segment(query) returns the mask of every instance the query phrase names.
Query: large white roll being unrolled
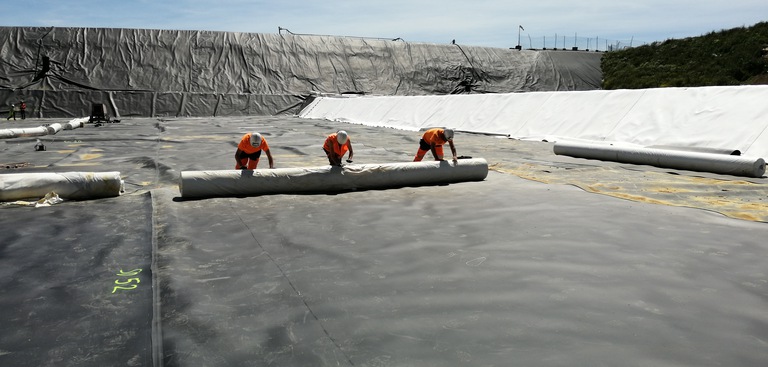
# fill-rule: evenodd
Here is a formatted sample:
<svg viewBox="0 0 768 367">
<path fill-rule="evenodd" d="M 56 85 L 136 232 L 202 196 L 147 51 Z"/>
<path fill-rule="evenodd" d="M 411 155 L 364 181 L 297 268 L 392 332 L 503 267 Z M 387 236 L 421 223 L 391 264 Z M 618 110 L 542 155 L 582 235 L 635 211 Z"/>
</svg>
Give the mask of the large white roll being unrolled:
<svg viewBox="0 0 768 367">
<path fill-rule="evenodd" d="M 245 196 L 269 194 L 312 193 L 324 193 L 339 192 L 362 189 L 377 189 L 453 183 L 469 181 L 483 181 L 488 175 L 488 163 L 483 159 L 460 159 L 455 163 L 451 161 L 439 161 L 375 164 L 357 164 L 340 167 L 325 166 L 317 167 L 244 170 L 192 171 L 181 171 L 179 187 L 182 197 L 202 197 Z"/>
<path fill-rule="evenodd" d="M 0 174 L 0 201 L 9 201 L 43 197 L 50 192 L 55 192 L 60 198 L 79 200 L 119 196 L 123 191 L 124 185 L 119 172 L 66 172 L 62 173 L 32 173 Z"/>
<path fill-rule="evenodd" d="M 578 142 L 557 142 L 553 149 L 555 154 L 572 156 L 572 157 L 657 166 L 658 167 L 732 175 L 761 178 L 765 172 L 765 160 L 761 158 L 753 158 L 742 156 L 660 149 L 646 148 L 621 147 L 604 144 L 593 144 Z"/>
</svg>

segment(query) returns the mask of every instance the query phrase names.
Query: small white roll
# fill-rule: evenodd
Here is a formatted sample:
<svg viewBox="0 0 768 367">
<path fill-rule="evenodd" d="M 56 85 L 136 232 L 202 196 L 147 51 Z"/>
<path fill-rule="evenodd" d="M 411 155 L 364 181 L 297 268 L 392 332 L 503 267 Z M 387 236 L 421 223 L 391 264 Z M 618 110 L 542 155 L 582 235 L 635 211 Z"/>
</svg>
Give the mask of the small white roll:
<svg viewBox="0 0 768 367">
<path fill-rule="evenodd" d="M 591 144 L 579 142 L 557 142 L 553 149 L 556 155 L 565 155 L 580 158 L 593 159 L 626 163 L 648 165 L 667 168 L 723 174 L 759 178 L 765 174 L 765 160 L 761 158 L 719 154 L 647 148 L 620 147 L 606 144 Z"/>
<path fill-rule="evenodd" d="M 52 123 L 46 127 L 47 131 L 47 132 L 49 135 L 53 135 L 57 133 L 62 130 L 62 125 L 59 123 Z"/>
</svg>

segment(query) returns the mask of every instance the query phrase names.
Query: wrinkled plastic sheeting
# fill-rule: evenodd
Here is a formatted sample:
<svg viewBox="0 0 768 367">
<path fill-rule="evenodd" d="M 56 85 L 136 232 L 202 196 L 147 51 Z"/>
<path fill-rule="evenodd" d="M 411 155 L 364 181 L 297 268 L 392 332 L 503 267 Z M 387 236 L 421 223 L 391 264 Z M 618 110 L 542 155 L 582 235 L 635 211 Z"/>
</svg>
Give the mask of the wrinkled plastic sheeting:
<svg viewBox="0 0 768 367">
<path fill-rule="evenodd" d="M 51 192 L 55 192 L 62 198 L 66 199 L 81 200 L 119 196 L 124 190 L 124 184 L 119 172 L 65 172 L 63 173 L 32 173 L 4 174 L 0 175 L 0 201 L 9 201 L 33 198 L 40 198 Z"/>
<path fill-rule="evenodd" d="M 305 96 L 315 92 L 335 94 L 352 93 L 380 95 L 423 95 L 465 93 L 501 93 L 523 91 L 595 90 L 600 88 L 602 76 L 600 69 L 601 53 L 587 52 L 518 50 L 450 44 L 414 43 L 382 39 L 333 36 L 170 30 L 87 28 L 0 27 L 0 39 L 10 40 L 0 44 L 0 54 L 7 55 L 0 67 L 0 100 L 14 99 L 21 91 L 27 98 L 30 113 L 40 117 L 82 116 L 89 113 L 91 104 L 101 102 L 108 106 L 112 115 L 141 116 L 212 116 L 276 114 L 289 110 L 297 112 Z M 50 61 L 50 68 L 44 71 L 39 68 L 41 51 Z"/>
<path fill-rule="evenodd" d="M 488 165 L 485 159 L 475 158 L 452 161 L 437 161 L 354 165 L 272 169 L 200 171 L 181 171 L 179 188 L 182 197 L 202 197 L 243 196 L 273 194 L 319 193 L 333 193 L 353 190 L 378 189 L 455 183 L 467 181 L 483 181 L 488 173 Z"/>
<path fill-rule="evenodd" d="M 38 86 L 57 91 L 76 89 L 97 92 L 129 91 L 134 92 L 169 91 L 190 93 L 280 95 L 317 91 L 327 93 L 362 92 L 373 94 L 445 94 L 453 92 L 460 83 L 471 79 L 481 90 L 495 92 L 522 90 L 590 90 L 599 88 L 601 75 L 599 64 L 602 53 L 517 50 L 465 45 L 403 42 L 381 39 L 336 36 L 171 30 L 84 28 L 2 27 L 0 34 L 10 41 L 0 46 L 0 51 L 9 51 L 6 65 L 0 67 L 0 75 L 7 75 L 12 87 L 23 87 L 34 75 L 36 57 L 42 48 L 51 61 L 48 84 Z M 9 72 L 24 70 L 31 74 Z M 155 65 L 166 65 L 159 70 Z"/>
<path fill-rule="evenodd" d="M 765 174 L 765 159 L 759 158 L 698 152 L 645 148 L 640 148 L 603 144 L 576 142 L 557 142 L 552 149 L 556 155 L 565 155 L 573 157 L 634 164 L 649 165 L 658 167 L 732 175 L 759 178 Z"/>
</svg>

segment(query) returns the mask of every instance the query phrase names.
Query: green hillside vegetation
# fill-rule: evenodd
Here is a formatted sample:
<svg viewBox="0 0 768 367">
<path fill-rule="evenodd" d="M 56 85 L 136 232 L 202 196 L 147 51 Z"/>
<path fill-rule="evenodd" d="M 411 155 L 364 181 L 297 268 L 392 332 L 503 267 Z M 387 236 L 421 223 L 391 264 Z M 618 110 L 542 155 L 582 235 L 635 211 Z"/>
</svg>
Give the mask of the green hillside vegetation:
<svg viewBox="0 0 768 367">
<path fill-rule="evenodd" d="M 601 63 L 603 78 L 603 89 L 641 89 L 645 88 L 716 86 L 755 84 L 768 84 L 768 22 L 762 22 L 750 27 L 744 27 L 714 32 L 701 36 L 682 39 L 673 39 L 633 48 L 604 53 Z"/>
</svg>

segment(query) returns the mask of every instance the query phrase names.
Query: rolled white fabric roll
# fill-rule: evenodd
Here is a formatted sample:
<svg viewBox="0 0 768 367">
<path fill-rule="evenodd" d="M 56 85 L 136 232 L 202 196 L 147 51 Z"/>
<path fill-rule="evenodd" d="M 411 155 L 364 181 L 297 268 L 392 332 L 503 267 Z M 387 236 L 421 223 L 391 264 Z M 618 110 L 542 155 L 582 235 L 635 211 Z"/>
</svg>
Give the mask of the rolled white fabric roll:
<svg viewBox="0 0 768 367">
<path fill-rule="evenodd" d="M 48 135 L 48 129 L 42 125 L 38 127 L 30 128 L 15 128 L 9 129 L 14 138 L 17 137 L 22 137 L 43 136 Z"/>
<path fill-rule="evenodd" d="M 484 159 L 460 159 L 455 163 L 451 161 L 436 161 L 378 164 L 357 164 L 340 167 L 324 166 L 318 167 L 246 170 L 188 171 L 181 172 L 179 186 L 181 197 L 250 196 L 268 194 L 316 192 L 320 193 L 337 192 L 362 189 L 376 189 L 454 183 L 468 181 L 482 181 L 487 177 L 488 165 Z"/>
<path fill-rule="evenodd" d="M 46 128 L 48 134 L 51 135 L 55 134 L 62 130 L 62 125 L 59 123 L 53 123 L 49 125 Z"/>
<path fill-rule="evenodd" d="M 0 130 L 0 139 L 15 138 L 16 136 L 16 134 L 11 130 L 13 129 L 4 129 Z"/>
<path fill-rule="evenodd" d="M 70 130 L 83 127 L 85 122 L 86 122 L 90 119 L 88 117 L 84 117 L 82 118 L 78 118 L 71 120 L 63 125 L 65 131 L 66 130 Z"/>
<path fill-rule="evenodd" d="M 626 163 L 648 165 L 666 168 L 715 173 L 759 178 L 765 174 L 765 160 L 761 158 L 707 153 L 647 148 L 621 147 L 604 144 L 591 144 L 579 142 L 557 142 L 553 149 L 556 155 L 565 155 L 580 158 L 593 159 Z"/>
<path fill-rule="evenodd" d="M 119 196 L 124 190 L 124 184 L 119 172 L 67 172 L 63 173 L 34 173 L 0 174 L 0 201 L 8 201 L 43 197 L 50 192 L 54 192 L 62 198 L 79 200 Z"/>
</svg>

